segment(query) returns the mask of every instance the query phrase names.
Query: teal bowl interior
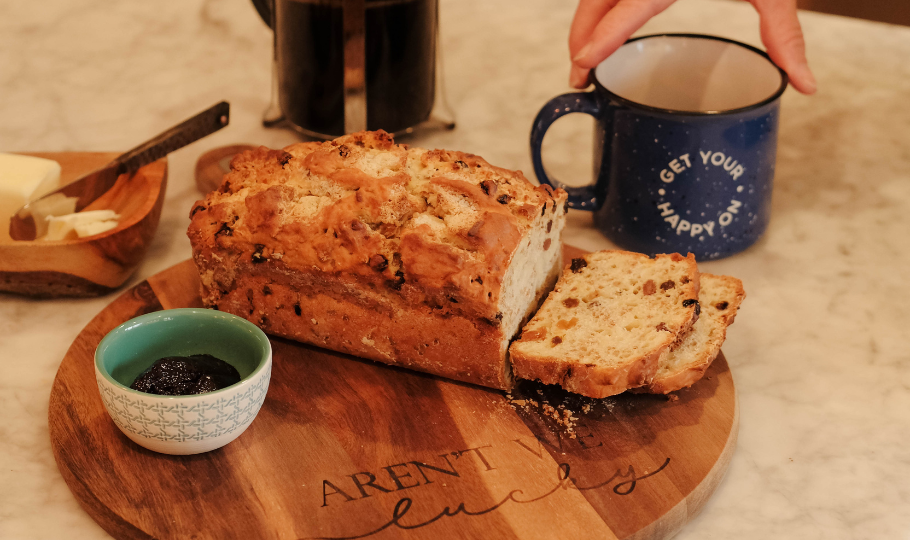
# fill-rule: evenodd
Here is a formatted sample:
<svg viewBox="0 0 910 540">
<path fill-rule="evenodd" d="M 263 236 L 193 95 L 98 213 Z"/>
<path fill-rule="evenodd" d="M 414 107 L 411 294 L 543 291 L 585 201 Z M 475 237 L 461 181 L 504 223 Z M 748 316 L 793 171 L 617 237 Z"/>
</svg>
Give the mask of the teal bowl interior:
<svg viewBox="0 0 910 540">
<path fill-rule="evenodd" d="M 169 356 L 185 356 L 195 354 L 208 354 L 227 362 L 237 368 L 242 381 L 264 368 L 271 353 L 271 347 L 267 337 L 259 328 L 242 318 L 214 310 L 190 308 L 182 308 L 160 311 L 136 317 L 117 327 L 102 339 L 96 351 L 95 361 L 100 373 L 108 379 L 128 389 L 137 376 L 146 370 L 158 359 Z"/>
</svg>

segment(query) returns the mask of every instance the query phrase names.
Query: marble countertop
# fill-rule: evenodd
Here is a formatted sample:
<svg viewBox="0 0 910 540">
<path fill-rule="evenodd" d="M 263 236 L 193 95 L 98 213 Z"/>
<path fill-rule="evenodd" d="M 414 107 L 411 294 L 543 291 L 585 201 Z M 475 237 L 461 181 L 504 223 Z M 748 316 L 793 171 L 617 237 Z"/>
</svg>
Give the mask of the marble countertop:
<svg viewBox="0 0 910 540">
<path fill-rule="evenodd" d="M 783 98 L 773 217 L 764 239 L 743 254 L 701 265 L 703 270 L 741 277 L 749 294 L 724 347 L 738 390 L 741 418 L 739 440 L 727 476 L 701 514 L 682 530 L 677 538 L 910 538 L 910 387 L 910 210 L 910 29 L 811 13 L 800 13 L 819 92 L 810 98 L 789 89 Z M 179 2 L 115 2 L 47 0 L 40 3 L 4 2 L 0 11 L 0 151 L 122 151 L 222 99 L 232 102 L 231 126 L 171 155 L 168 191 L 161 224 L 147 257 L 128 286 L 189 257 L 188 210 L 199 195 L 191 175 L 196 158 L 207 149 L 231 143 L 256 143 L 277 147 L 299 140 L 292 132 L 262 129 L 260 119 L 270 94 L 271 33 L 243 0 L 187 0 Z M 532 118 L 547 99 L 568 90 L 567 33 L 575 3 L 546 0 L 442 0 L 441 27 L 448 100 L 459 120 L 456 131 L 423 134 L 409 143 L 476 152 L 499 166 L 532 172 L 527 142 Z M 82 327 L 117 295 L 93 299 L 39 301 L 4 295 L 0 301 L 0 539 L 107 538 L 106 534 L 79 506 L 56 469 L 47 429 L 48 396 L 59 363 Z M 757 16 L 746 2 L 684 0 L 652 20 L 642 32 L 696 32 L 717 34 L 760 46 Z M 547 141 L 551 167 L 568 182 L 584 183 L 590 175 L 590 120 L 575 114 L 557 124 Z M 590 250 L 610 247 L 583 212 L 572 211 L 565 241 Z"/>
</svg>

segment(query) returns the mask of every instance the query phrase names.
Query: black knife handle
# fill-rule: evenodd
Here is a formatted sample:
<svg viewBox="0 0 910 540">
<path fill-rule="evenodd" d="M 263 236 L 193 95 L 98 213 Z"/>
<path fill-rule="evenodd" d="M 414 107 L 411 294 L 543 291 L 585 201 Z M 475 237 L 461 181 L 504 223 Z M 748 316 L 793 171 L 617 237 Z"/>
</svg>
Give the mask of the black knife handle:
<svg viewBox="0 0 910 540">
<path fill-rule="evenodd" d="M 228 102 L 223 101 L 177 125 L 118 157 L 116 161 L 121 164 L 117 172 L 121 174 L 136 171 L 141 167 L 157 160 L 228 125 L 229 121 L 230 106 Z"/>
</svg>

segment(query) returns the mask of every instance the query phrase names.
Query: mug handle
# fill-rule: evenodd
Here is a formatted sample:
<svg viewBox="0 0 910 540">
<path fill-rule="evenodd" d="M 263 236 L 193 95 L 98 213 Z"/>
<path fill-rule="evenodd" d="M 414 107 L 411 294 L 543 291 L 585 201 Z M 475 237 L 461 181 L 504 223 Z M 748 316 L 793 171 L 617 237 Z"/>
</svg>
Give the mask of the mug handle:
<svg viewBox="0 0 910 540">
<path fill-rule="evenodd" d="M 586 113 L 599 120 L 601 109 L 601 105 L 593 92 L 580 92 L 560 95 L 550 100 L 539 112 L 532 126 L 530 141 L 531 145 L 531 155 L 535 173 L 539 181 L 555 188 L 563 188 L 568 194 L 568 205 L 573 208 L 587 210 L 597 210 L 603 202 L 598 199 L 593 183 L 586 186 L 576 187 L 566 185 L 548 176 L 542 163 L 541 148 L 545 133 L 556 120 L 570 113 Z"/>
</svg>

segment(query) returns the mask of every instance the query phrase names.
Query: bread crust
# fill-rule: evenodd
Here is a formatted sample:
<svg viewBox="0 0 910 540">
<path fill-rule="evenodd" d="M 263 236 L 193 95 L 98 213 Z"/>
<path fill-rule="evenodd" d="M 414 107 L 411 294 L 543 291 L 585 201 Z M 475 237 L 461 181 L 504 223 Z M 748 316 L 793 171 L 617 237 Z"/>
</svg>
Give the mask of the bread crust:
<svg viewBox="0 0 910 540">
<path fill-rule="evenodd" d="M 240 285 L 219 298 L 211 307 L 242 316 L 270 334 L 385 363 L 488 387 L 510 389 L 513 383 L 510 370 L 505 370 L 501 361 L 503 334 L 494 321 L 478 323 L 461 316 L 440 314 L 424 305 L 412 306 L 390 298 L 348 297 L 332 287 L 318 287 L 313 280 L 280 267 L 270 269 L 246 268 Z M 453 351 L 458 351 L 458 362 L 452 362 Z"/>
<path fill-rule="evenodd" d="M 505 353 L 511 336 L 502 329 L 516 327 L 523 313 L 501 313 L 505 278 L 522 241 L 526 247 L 530 232 L 545 227 L 550 236 L 540 250 L 555 258 L 565 215 L 565 191 L 533 186 L 520 172 L 498 168 L 471 154 L 438 150 L 427 151 L 396 144 L 385 132 L 363 132 L 324 143 L 299 143 L 278 151 L 262 147 L 235 157 L 220 189 L 194 205 L 188 234 L 202 282 L 203 304 L 247 318 L 269 333 L 366 358 L 480 385 L 508 389 L 513 384 Z M 523 300 L 529 312 L 548 290 L 544 283 Z"/>
<path fill-rule="evenodd" d="M 587 364 L 582 361 L 555 357 L 541 357 L 525 355 L 513 348 L 510 352 L 512 364 L 523 379 L 535 380 L 548 384 L 556 384 L 569 391 L 593 398 L 603 398 L 621 393 L 631 388 L 638 387 L 646 384 L 656 371 L 659 359 L 666 351 L 658 351 L 641 357 L 616 369 L 606 369 L 593 364 Z"/>
<path fill-rule="evenodd" d="M 702 379 L 707 369 L 720 352 L 720 348 L 715 348 L 710 355 L 706 354 L 703 357 L 697 364 L 687 367 L 683 370 L 676 373 L 672 376 L 656 380 L 652 380 L 647 386 L 633 391 L 641 393 L 664 394 L 687 388 Z"/>
</svg>

